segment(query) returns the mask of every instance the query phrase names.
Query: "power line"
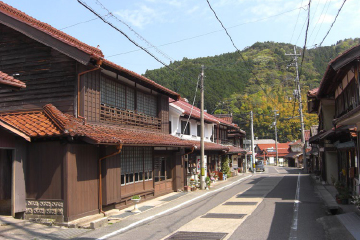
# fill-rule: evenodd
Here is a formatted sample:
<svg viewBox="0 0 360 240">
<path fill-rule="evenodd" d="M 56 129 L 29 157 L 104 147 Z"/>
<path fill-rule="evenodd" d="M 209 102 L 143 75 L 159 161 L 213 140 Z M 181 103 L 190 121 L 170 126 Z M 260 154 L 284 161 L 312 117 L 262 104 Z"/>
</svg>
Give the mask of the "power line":
<svg viewBox="0 0 360 240">
<path fill-rule="evenodd" d="M 321 11 L 319 18 L 315 24 L 314 28 L 313 29 L 310 34 L 310 38 L 309 36 L 310 39 L 312 35 L 313 34 L 315 29 L 316 29 L 316 27 L 320 20 L 325 9 L 326 5 L 329 0 L 326 0 L 326 1 L 322 10 Z M 314 40 L 313 44 L 314 46 L 315 38 Z M 319 1 L 320 3 L 320 0 Z"/>
<path fill-rule="evenodd" d="M 303 64 L 305 52 L 306 51 L 306 47 L 308 31 L 310 22 L 310 14 L 311 0 L 309 0 L 308 7 L 308 17 L 307 26 L 305 34 L 305 38 L 302 54 L 301 64 L 299 74 L 299 80 L 300 82 L 300 78 L 302 71 Z"/>
<path fill-rule="evenodd" d="M 319 45 L 320 47 L 328 35 L 333 26 L 336 21 L 339 14 L 346 1 L 347 0 L 344 0 L 339 10 L 338 11 L 338 12 L 333 22 L 330 27 L 330 28 L 323 39 Z"/>
<path fill-rule="evenodd" d="M 323 10 L 325 9 L 327 2 L 328 4 L 326 9 L 325 13 L 322 18 L 320 26 L 316 34 L 313 42 L 312 44 L 313 46 L 319 33 L 323 23 L 325 19 L 325 17 L 328 11 L 330 5 L 330 1 L 329 4 L 328 1 L 330 0 L 327 0 L 325 3 Z M 322 12 L 319 19 L 319 21 L 322 15 L 323 11 Z"/>
<path fill-rule="evenodd" d="M 291 43 L 295 30 L 297 25 L 301 10 L 301 9 L 300 7 L 296 22 L 294 27 L 293 32 L 291 36 L 291 38 L 289 42 L 290 43 Z M 301 5 L 303 4 L 303 0 L 302 0 Z"/>
<path fill-rule="evenodd" d="M 255 81 L 260 87 L 268 97 L 274 104 L 276 104 L 274 100 L 269 96 L 268 95 L 261 85 L 260 81 L 258 79 L 251 69 L 248 65 L 240 51 L 236 46 L 232 39 L 232 38 L 223 24 L 212 7 L 209 1 L 210 0 L 206 0 L 210 8 L 214 14 L 216 18 L 221 25 L 222 27 L 225 31 L 229 38 L 232 43 L 232 44 L 237 51 L 244 62 L 246 67 L 249 72 L 250 73 L 254 76 L 256 81 Z"/>
<path fill-rule="evenodd" d="M 90 11 L 104 22 L 119 32 L 124 36 L 131 42 L 135 45 L 140 48 L 152 57 L 157 61 L 166 67 L 172 70 L 174 70 L 168 66 L 162 61 L 159 59 L 146 49 L 141 46 L 133 40 L 126 34 L 121 30 L 108 21 L 99 14 L 89 6 L 87 4 L 80 0 L 77 0 L 78 2 Z"/>
<path fill-rule="evenodd" d="M 152 57 L 157 61 L 167 68 L 178 74 L 185 79 L 186 79 L 184 75 L 181 73 L 175 70 L 169 66 L 167 65 L 162 61 L 146 49 L 145 48 L 141 46 L 133 40 L 126 34 L 121 30 L 108 21 L 84 2 L 80 0 L 77 0 L 78 2 L 90 11 L 99 18 L 105 23 L 112 27 L 114 29 L 119 32 L 124 36 L 132 43 L 144 51 Z M 188 80 L 191 82 L 192 82 L 189 78 Z"/>
<path fill-rule="evenodd" d="M 303 8 L 303 6 L 300 6 L 300 7 L 283 12 L 282 12 L 278 14 L 272 15 L 268 17 L 242 23 L 228 27 L 228 29 L 234 28 L 237 27 L 244 25 L 258 22 L 285 14 L 296 10 L 299 9 Z M 172 42 L 167 43 L 160 45 L 156 46 L 159 47 L 161 47 L 173 44 L 179 43 L 185 41 L 190 40 L 201 37 L 206 36 L 211 34 L 216 33 L 223 31 L 223 29 L 219 29 L 221 30 L 218 30 L 198 35 L 192 37 L 186 38 Z M 139 49 L 135 49 L 135 50 L 130 51 L 116 54 L 108 56 L 108 58 L 120 55 L 122 55 L 135 52 L 140 51 Z"/>
<path fill-rule="evenodd" d="M 118 18 L 103 5 L 100 1 L 101 0 L 96 0 L 96 3 L 101 6 L 100 7 L 108 12 L 107 16 L 108 15 L 109 15 L 115 19 L 119 22 L 123 24 L 127 27 L 139 38 L 143 41 L 147 43 L 150 47 L 155 49 L 155 51 L 162 55 L 166 58 L 171 61 L 173 61 L 173 59 L 148 41 L 138 33 L 129 25 L 125 22 Z"/>
</svg>

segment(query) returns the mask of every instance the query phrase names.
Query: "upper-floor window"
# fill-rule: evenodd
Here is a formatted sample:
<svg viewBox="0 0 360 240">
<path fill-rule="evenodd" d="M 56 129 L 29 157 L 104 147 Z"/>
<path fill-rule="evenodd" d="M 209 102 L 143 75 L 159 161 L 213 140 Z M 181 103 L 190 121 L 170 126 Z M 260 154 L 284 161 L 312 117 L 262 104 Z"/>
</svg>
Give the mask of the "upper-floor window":
<svg viewBox="0 0 360 240">
<path fill-rule="evenodd" d="M 359 105 L 359 97 L 358 92 L 359 92 L 357 83 L 355 78 L 352 78 L 352 80 L 348 81 L 343 80 L 339 85 L 335 92 L 335 105 L 336 117 L 338 117 L 351 110 L 357 106 Z M 343 78 L 346 79 L 347 77 Z"/>
<path fill-rule="evenodd" d="M 138 91 L 133 88 L 107 78 L 102 77 L 101 82 L 101 103 L 114 107 L 125 110 L 129 110 L 131 111 L 135 110 L 139 113 L 151 116 L 157 116 L 157 105 L 156 96 Z"/>
<path fill-rule="evenodd" d="M 190 122 L 185 121 L 181 121 L 181 134 L 188 135 L 190 135 Z"/>
<path fill-rule="evenodd" d="M 197 125 L 197 136 L 200 137 L 201 133 L 201 125 Z"/>
</svg>

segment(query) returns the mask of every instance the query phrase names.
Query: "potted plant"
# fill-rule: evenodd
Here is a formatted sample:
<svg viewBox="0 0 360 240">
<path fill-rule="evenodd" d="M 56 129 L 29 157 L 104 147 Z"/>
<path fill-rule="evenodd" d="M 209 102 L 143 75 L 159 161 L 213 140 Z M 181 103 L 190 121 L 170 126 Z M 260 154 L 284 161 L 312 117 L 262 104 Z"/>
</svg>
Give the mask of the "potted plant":
<svg viewBox="0 0 360 240">
<path fill-rule="evenodd" d="M 360 209 L 360 195 L 356 195 L 358 196 L 352 196 L 352 200 L 351 203 L 355 205 L 356 205 L 357 208 Z"/>
<path fill-rule="evenodd" d="M 137 204 L 138 203 L 139 203 L 141 199 L 142 198 L 138 195 L 134 195 L 133 197 L 132 195 L 131 201 L 135 202 L 134 203 L 134 209 L 130 212 L 137 213 L 142 212 L 138 209 Z"/>
<path fill-rule="evenodd" d="M 210 188 L 211 182 L 211 180 L 209 176 L 208 175 L 205 179 L 207 189 Z"/>
</svg>

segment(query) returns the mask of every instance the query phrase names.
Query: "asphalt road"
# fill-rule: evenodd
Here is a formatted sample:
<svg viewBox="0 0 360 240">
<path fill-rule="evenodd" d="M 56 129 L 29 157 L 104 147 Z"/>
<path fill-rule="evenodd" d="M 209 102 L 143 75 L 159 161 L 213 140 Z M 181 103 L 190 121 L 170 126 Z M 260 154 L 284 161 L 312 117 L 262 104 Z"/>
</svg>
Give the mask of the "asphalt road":
<svg viewBox="0 0 360 240">
<path fill-rule="evenodd" d="M 141 240 L 170 238 L 180 231 L 191 232 L 211 232 L 210 237 L 195 236 L 185 239 L 215 239 L 217 233 L 223 234 L 224 239 L 312 239 L 320 240 L 325 239 L 326 234 L 322 224 L 315 220 L 327 215 L 321 200 L 314 191 L 309 175 L 299 174 L 299 169 L 266 166 L 266 172 L 258 173 L 247 179 L 222 190 L 207 195 L 181 207 L 163 214 L 148 221 L 140 222 L 146 217 L 153 216 L 164 210 L 160 208 L 148 211 L 144 214 L 132 216 L 120 222 L 107 227 L 98 229 L 80 238 L 81 239 L 96 239 L 105 236 L 106 239 L 134 239 Z M 228 205 L 227 202 L 245 202 L 255 202 L 255 206 L 242 206 Z M 229 215 L 212 218 L 203 218 L 210 213 L 214 215 L 222 213 Z M 169 207 L 181 204 L 184 200 L 178 199 L 170 203 Z M 239 216 L 239 214 L 245 216 L 241 219 L 228 219 L 227 216 Z M 120 233 L 112 235 L 106 235 L 122 229 Z M 129 225 L 135 223 L 135 226 L 130 229 Z"/>
</svg>

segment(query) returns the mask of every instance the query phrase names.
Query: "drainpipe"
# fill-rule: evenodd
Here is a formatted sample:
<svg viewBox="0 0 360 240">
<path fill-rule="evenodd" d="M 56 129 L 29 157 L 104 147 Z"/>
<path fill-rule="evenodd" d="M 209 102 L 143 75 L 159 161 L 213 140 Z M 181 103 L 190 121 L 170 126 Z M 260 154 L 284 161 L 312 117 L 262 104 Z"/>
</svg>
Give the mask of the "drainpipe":
<svg viewBox="0 0 360 240">
<path fill-rule="evenodd" d="M 107 158 L 120 154 L 123 145 L 121 144 L 117 146 L 117 151 L 109 155 L 103 157 L 99 159 L 99 207 L 100 213 L 103 213 L 105 217 L 106 216 L 105 212 L 102 209 L 102 180 L 101 165 L 101 161 Z"/>
<path fill-rule="evenodd" d="M 86 118 L 82 116 L 80 116 L 80 109 L 79 111 L 80 105 L 80 77 L 85 74 L 89 72 L 91 72 L 100 69 L 100 67 L 102 63 L 102 59 L 99 59 L 96 63 L 96 67 L 92 69 L 84 71 L 78 74 L 77 85 L 77 116 L 75 116 L 83 120 L 85 125 L 86 121 Z"/>
<path fill-rule="evenodd" d="M 194 152 L 195 148 L 195 146 L 193 146 L 191 150 L 190 151 L 190 152 L 186 153 L 185 152 L 182 156 L 190 154 Z"/>
</svg>

